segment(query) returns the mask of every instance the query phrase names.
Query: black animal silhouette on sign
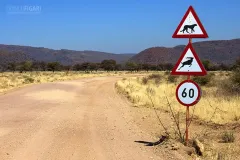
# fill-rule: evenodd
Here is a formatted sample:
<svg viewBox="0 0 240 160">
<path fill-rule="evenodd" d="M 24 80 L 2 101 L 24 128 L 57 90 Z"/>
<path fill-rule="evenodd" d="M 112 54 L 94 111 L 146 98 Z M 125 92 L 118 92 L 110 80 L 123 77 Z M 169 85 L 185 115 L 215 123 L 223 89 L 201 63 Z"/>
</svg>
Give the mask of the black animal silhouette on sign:
<svg viewBox="0 0 240 160">
<path fill-rule="evenodd" d="M 192 57 L 187 57 L 185 58 L 190 59 L 184 62 L 180 62 L 182 63 L 182 66 L 177 70 L 179 70 L 186 65 L 189 65 L 190 68 L 192 64 L 194 58 Z"/>
<path fill-rule="evenodd" d="M 194 24 L 190 25 L 184 25 L 184 27 L 182 31 L 179 31 L 184 33 L 186 30 L 187 34 L 188 32 L 189 34 L 188 29 L 191 29 L 191 33 L 195 32 L 194 27 L 198 26 L 196 25 L 198 24 Z"/>
</svg>

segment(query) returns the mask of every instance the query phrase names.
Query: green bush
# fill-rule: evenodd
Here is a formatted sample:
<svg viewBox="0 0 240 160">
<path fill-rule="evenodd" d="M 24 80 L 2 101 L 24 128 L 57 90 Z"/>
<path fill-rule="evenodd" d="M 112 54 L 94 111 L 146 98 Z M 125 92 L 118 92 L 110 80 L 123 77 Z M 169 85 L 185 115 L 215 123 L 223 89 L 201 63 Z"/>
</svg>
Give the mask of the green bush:
<svg viewBox="0 0 240 160">
<path fill-rule="evenodd" d="M 212 81 L 214 74 L 215 73 L 210 73 L 204 76 L 195 76 L 193 77 L 193 81 L 194 81 L 200 85 L 204 86 L 208 84 Z"/>
</svg>

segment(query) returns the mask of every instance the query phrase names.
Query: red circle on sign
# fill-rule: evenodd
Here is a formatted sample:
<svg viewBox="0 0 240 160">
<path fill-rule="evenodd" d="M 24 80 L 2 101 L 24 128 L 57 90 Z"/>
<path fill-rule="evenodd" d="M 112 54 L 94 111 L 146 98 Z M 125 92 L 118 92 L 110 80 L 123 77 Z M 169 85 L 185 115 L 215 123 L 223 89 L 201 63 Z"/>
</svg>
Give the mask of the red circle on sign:
<svg viewBox="0 0 240 160">
<path fill-rule="evenodd" d="M 185 106 L 192 106 L 196 104 L 200 100 L 201 96 L 201 90 L 198 84 L 195 82 L 191 80 L 186 80 L 182 82 L 177 86 L 176 93 L 176 97 L 179 103 Z M 198 91 L 198 95 L 195 101 L 189 104 L 183 103 L 185 102 L 182 102 L 178 96 L 178 92 L 179 88 L 185 83 L 192 83 L 195 87 L 196 85 L 196 87 Z"/>
</svg>

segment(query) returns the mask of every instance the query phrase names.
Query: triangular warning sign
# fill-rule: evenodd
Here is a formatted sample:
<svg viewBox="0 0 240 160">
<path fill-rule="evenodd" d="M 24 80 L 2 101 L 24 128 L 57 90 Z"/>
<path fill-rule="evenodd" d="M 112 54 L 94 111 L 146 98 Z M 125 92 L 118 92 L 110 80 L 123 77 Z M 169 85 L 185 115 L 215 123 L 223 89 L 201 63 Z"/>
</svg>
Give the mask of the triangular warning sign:
<svg viewBox="0 0 240 160">
<path fill-rule="evenodd" d="M 190 42 L 185 48 L 183 52 L 173 69 L 171 73 L 173 75 L 194 75 L 203 76 L 207 74 L 207 73 L 205 69 L 198 56 L 193 48 L 192 44 Z"/>
<path fill-rule="evenodd" d="M 208 35 L 198 17 L 192 6 L 190 6 L 185 14 L 177 28 L 174 33 L 172 37 L 173 38 L 208 38 Z"/>
</svg>

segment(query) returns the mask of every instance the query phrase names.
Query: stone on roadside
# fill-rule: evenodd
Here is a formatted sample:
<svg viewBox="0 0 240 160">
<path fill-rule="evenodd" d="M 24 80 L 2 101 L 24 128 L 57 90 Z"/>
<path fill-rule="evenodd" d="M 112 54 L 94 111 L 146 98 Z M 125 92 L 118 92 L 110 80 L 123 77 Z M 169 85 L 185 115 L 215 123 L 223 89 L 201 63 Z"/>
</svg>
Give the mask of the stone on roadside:
<svg viewBox="0 0 240 160">
<path fill-rule="evenodd" d="M 204 145 L 197 139 L 196 138 L 193 142 L 193 147 L 195 148 L 196 152 L 198 155 L 202 156 L 204 151 Z"/>
</svg>

